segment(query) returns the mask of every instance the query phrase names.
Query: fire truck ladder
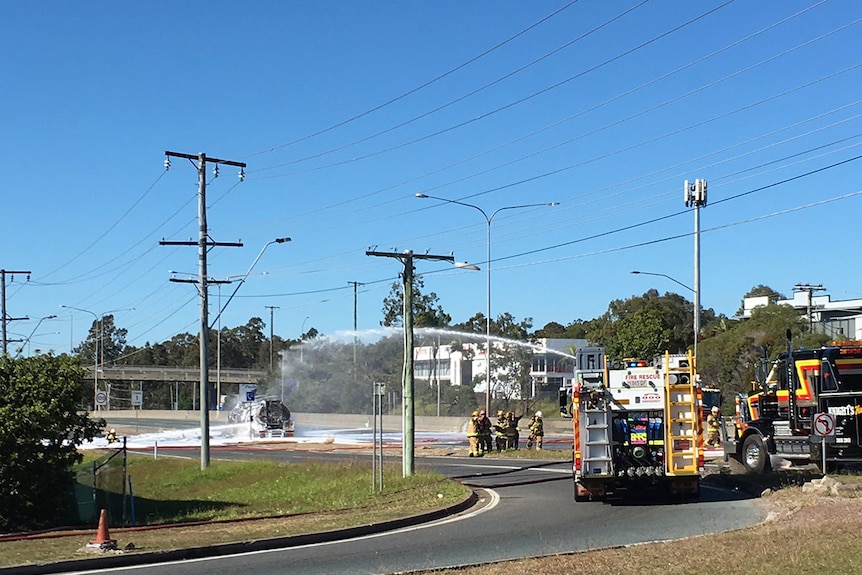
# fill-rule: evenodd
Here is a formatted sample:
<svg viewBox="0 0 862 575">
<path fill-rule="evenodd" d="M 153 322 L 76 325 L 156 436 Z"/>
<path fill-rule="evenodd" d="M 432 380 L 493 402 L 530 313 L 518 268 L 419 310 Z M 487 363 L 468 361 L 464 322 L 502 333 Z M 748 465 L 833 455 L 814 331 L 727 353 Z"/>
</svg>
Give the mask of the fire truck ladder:
<svg viewBox="0 0 862 575">
<path fill-rule="evenodd" d="M 692 358 L 689 353 L 687 363 L 679 362 L 677 366 L 671 366 L 669 353 L 666 353 L 664 362 L 667 394 L 665 399 L 667 416 L 666 427 L 666 447 L 667 451 L 666 466 L 667 476 L 698 475 L 698 416 L 696 392 Z"/>
<path fill-rule="evenodd" d="M 580 398 L 584 408 L 583 413 L 584 421 L 583 430 L 582 469 L 584 475 L 593 476 L 613 476 L 611 453 L 610 428 L 610 407 L 605 389 L 594 390 L 594 391 L 586 397 Z"/>
</svg>

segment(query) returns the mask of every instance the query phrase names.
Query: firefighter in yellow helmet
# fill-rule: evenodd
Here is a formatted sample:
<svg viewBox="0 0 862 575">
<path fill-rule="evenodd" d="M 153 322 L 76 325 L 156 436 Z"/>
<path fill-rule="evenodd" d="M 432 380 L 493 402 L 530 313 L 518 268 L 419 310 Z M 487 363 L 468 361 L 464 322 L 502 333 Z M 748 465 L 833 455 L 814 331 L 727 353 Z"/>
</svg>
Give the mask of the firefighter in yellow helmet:
<svg viewBox="0 0 862 575">
<path fill-rule="evenodd" d="M 543 428 L 542 412 L 540 410 L 535 412 L 534 416 L 531 419 L 529 426 L 529 436 L 527 444 L 527 448 L 530 449 L 535 445 L 536 449 L 541 451 L 542 447 L 543 437 L 544 433 Z"/>
<path fill-rule="evenodd" d="M 119 441 L 118 440 L 115 428 L 111 428 L 106 435 L 106 438 L 109 444 L 113 443 L 117 441 Z"/>
<path fill-rule="evenodd" d="M 710 413 L 707 417 L 707 438 L 706 445 L 713 447 L 720 447 L 720 408 L 717 406 L 713 406 Z"/>
<path fill-rule="evenodd" d="M 494 428 L 496 432 L 496 447 L 498 452 L 502 452 L 503 450 L 508 448 L 508 439 L 507 432 L 509 424 L 508 420 L 504 411 L 500 410 L 497 413 L 497 418 L 494 424 Z"/>
<path fill-rule="evenodd" d="M 473 411 L 470 419 L 467 424 L 467 430 L 466 434 L 469 442 L 469 457 L 478 457 L 482 455 L 479 451 L 479 415 L 478 411 Z"/>
<path fill-rule="evenodd" d="M 517 450 L 519 449 L 519 432 L 518 423 L 522 416 L 515 416 L 514 412 L 510 411 L 506 414 L 508 425 L 506 432 L 507 440 L 507 448 Z"/>
</svg>

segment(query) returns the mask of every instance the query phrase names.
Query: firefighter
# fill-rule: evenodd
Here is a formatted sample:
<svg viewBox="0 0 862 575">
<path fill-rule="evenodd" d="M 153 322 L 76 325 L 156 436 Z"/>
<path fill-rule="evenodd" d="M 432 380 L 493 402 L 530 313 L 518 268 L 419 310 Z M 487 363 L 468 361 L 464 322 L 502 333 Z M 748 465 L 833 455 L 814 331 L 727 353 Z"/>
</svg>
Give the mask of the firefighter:
<svg viewBox="0 0 862 575">
<path fill-rule="evenodd" d="M 721 445 L 720 440 L 720 410 L 718 406 L 713 406 L 710 413 L 707 417 L 707 438 L 706 445 L 714 447 L 718 447 Z"/>
<path fill-rule="evenodd" d="M 470 419 L 467 425 L 467 433 L 466 433 L 469 443 L 469 457 L 478 457 L 482 455 L 479 451 L 479 415 L 478 411 L 473 411 Z"/>
<path fill-rule="evenodd" d="M 513 412 L 509 411 L 506 415 L 508 426 L 506 430 L 508 449 L 518 450 L 519 446 L 519 432 L 518 423 L 522 416 L 515 416 Z"/>
<path fill-rule="evenodd" d="M 478 428 L 479 433 L 478 440 L 479 453 L 483 455 L 492 450 L 492 425 L 490 419 L 487 417 L 485 409 L 479 409 Z"/>
<path fill-rule="evenodd" d="M 116 434 L 116 430 L 112 427 L 106 435 L 106 438 L 109 444 L 116 442 L 118 439 Z"/>
<path fill-rule="evenodd" d="M 494 427 L 496 434 L 496 446 L 498 453 L 508 448 L 508 435 L 507 431 L 509 424 L 505 414 L 501 409 L 497 413 L 497 418 Z"/>
<path fill-rule="evenodd" d="M 530 432 L 528 441 L 527 448 L 532 448 L 534 444 L 537 450 L 542 450 L 543 437 L 544 433 L 543 428 L 542 412 L 540 410 L 535 412 L 534 416 L 531 419 L 529 427 Z"/>
</svg>

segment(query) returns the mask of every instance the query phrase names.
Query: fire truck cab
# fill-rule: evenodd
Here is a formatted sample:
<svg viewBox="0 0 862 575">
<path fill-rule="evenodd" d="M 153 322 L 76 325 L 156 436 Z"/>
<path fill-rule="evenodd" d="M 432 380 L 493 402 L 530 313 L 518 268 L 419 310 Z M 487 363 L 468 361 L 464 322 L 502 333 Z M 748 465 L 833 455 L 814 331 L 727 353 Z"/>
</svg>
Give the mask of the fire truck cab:
<svg viewBox="0 0 862 575">
<path fill-rule="evenodd" d="M 725 459 L 732 457 L 740 460 L 748 472 L 755 473 L 802 464 L 813 464 L 833 470 L 849 464 L 862 464 L 862 341 L 833 342 L 819 349 L 792 350 L 792 343 L 788 333 L 788 350 L 774 361 L 767 375 L 761 378 L 751 392 L 736 396 L 736 413 L 731 421 L 725 420 L 724 431 Z"/>
</svg>

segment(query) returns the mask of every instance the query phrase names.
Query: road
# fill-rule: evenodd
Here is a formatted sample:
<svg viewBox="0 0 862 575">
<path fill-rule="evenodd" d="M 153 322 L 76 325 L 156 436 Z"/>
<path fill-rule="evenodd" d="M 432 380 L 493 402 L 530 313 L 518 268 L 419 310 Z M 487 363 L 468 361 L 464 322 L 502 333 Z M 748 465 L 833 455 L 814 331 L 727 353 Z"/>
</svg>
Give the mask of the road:
<svg viewBox="0 0 862 575">
<path fill-rule="evenodd" d="M 481 495 L 482 502 L 471 510 L 447 519 L 397 531 L 329 543 L 148 566 L 133 567 L 136 574 L 165 573 L 196 575 L 243 572 L 264 575 L 289 573 L 342 575 L 386 573 L 490 562 L 700 535 L 744 527 L 763 520 L 763 510 L 744 495 L 704 484 L 699 500 L 686 503 L 635 502 L 626 504 L 574 503 L 570 462 L 560 461 L 454 457 L 417 457 L 417 468 L 437 471 L 473 486 Z M 221 446 L 212 450 L 213 459 L 266 458 L 284 462 L 311 457 L 370 457 L 360 453 L 326 453 L 279 449 L 247 449 L 236 446 Z M 160 454 L 173 452 L 195 458 L 193 449 L 159 449 Z M 132 567 L 98 571 L 102 573 L 132 573 Z"/>
</svg>

